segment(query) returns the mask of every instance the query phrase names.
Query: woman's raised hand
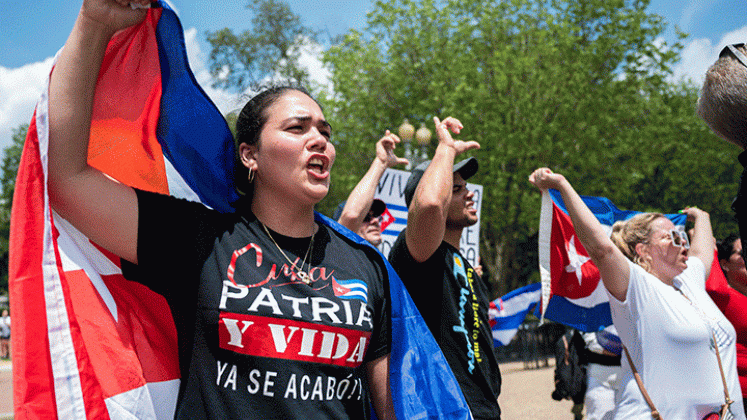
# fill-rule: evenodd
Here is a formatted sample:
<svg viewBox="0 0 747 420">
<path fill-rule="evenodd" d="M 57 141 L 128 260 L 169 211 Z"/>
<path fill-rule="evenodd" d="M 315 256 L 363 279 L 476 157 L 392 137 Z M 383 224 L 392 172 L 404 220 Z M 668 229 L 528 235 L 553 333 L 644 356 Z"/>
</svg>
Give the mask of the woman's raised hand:
<svg viewBox="0 0 747 420">
<path fill-rule="evenodd" d="M 684 209 L 680 210 L 680 213 L 684 214 L 687 216 L 687 220 L 689 221 L 693 221 L 693 222 L 698 218 L 702 216 L 709 216 L 709 214 L 703 210 L 693 206 L 694 207 L 688 207 Z"/>
<path fill-rule="evenodd" d="M 549 189 L 557 189 L 558 187 L 565 179 L 563 175 L 555 173 L 548 168 L 544 167 L 535 170 L 529 177 L 529 182 L 536 186 L 539 189 L 543 191 Z"/>
<path fill-rule="evenodd" d="M 148 6 L 153 0 L 85 0 L 81 8 L 80 16 L 85 18 L 90 23 L 98 25 L 103 29 L 110 31 L 112 34 L 117 31 L 134 25 L 142 21 L 148 10 L 137 6 Z"/>
</svg>

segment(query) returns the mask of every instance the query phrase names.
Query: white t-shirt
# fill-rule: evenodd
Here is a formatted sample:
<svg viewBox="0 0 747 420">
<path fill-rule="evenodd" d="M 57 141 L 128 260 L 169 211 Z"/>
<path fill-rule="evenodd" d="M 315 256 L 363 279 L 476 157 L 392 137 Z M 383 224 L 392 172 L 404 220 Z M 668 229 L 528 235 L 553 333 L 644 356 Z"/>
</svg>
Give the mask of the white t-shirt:
<svg viewBox="0 0 747 420">
<path fill-rule="evenodd" d="M 626 299 L 623 303 L 610 294 L 612 319 L 622 341 L 627 348 L 646 389 L 657 409 L 665 420 L 700 420 L 710 412 L 717 411 L 724 402 L 724 389 L 712 340 L 711 329 L 715 332 L 731 399 L 735 401 L 730 407 L 736 419 L 745 419 L 742 395 L 736 369 L 736 331 L 705 292 L 705 267 L 699 258 L 689 258 L 687 269 L 674 279 L 674 287 L 667 285 L 629 260 L 630 276 Z M 619 399 L 615 419 L 623 420 L 640 419 L 651 420 L 650 408 L 643 397 L 633 376 L 627 358 L 623 356 Z"/>
</svg>

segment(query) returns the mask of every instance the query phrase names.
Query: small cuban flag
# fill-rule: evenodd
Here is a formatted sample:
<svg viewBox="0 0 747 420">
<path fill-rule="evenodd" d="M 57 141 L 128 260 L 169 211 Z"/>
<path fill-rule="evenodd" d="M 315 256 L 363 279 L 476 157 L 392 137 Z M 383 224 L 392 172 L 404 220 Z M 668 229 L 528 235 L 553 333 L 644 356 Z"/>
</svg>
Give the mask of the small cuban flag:
<svg viewBox="0 0 747 420">
<path fill-rule="evenodd" d="M 515 290 L 491 302 L 489 306 L 489 320 L 492 332 L 495 347 L 508 345 L 516 334 L 520 325 L 530 311 L 534 311 L 535 315 L 539 316 L 539 304 L 541 300 L 541 283 L 534 283 Z"/>
<path fill-rule="evenodd" d="M 343 299 L 357 299 L 367 303 L 367 284 L 363 281 L 358 279 L 344 280 L 337 280 L 333 275 L 332 279 L 333 285 L 333 290 L 336 297 Z"/>
<path fill-rule="evenodd" d="M 390 225 L 396 221 L 396 219 L 390 212 L 388 208 L 385 208 L 384 212 L 381 215 L 380 223 L 380 227 L 382 232 Z"/>
<path fill-rule="evenodd" d="M 598 331 L 612 324 L 609 301 L 597 268 L 576 235 L 569 215 L 559 192 L 552 189 L 542 194 L 542 200 L 539 233 L 539 258 L 542 287 L 542 320 L 546 318 L 586 332 Z M 611 235 L 613 223 L 622 220 L 626 220 L 641 212 L 618 209 L 609 199 L 602 197 L 580 196 L 584 202 Z M 678 229 L 684 230 L 686 214 L 665 214 Z"/>
</svg>

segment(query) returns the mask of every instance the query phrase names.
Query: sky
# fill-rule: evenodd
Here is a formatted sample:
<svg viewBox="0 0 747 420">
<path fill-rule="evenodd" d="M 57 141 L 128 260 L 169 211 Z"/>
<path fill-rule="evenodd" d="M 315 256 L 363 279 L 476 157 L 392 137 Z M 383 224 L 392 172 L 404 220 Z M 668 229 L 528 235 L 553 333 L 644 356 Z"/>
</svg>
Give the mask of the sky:
<svg viewBox="0 0 747 420">
<path fill-rule="evenodd" d="M 80 0 L 46 0 L 35 4 L 27 2 L 4 1 L 0 10 L 0 110 L 0 151 L 10 144 L 13 129 L 30 120 L 36 102 L 45 88 L 48 75 L 55 54 L 64 43 L 78 13 Z M 651 0 L 648 11 L 663 16 L 668 27 L 661 37 L 669 43 L 675 40 L 675 26 L 690 35 L 683 41 L 685 46 L 681 59 L 674 70 L 674 79 L 689 78 L 699 85 L 707 68 L 713 62 L 725 44 L 747 41 L 747 0 Z M 190 64 L 197 79 L 222 112 L 228 112 L 238 107 L 242 99 L 233 94 L 210 87 L 211 79 L 207 69 L 208 46 L 205 40 L 205 33 L 228 27 L 237 33 L 248 28 L 252 15 L 245 7 L 247 0 L 170 0 L 180 17 L 184 28 Z M 351 29 L 365 29 L 366 15 L 374 6 L 374 0 L 291 0 L 287 2 L 306 26 L 323 31 L 322 40 L 344 33 Z M 308 51 L 304 59 L 314 80 L 323 83 L 328 79 L 328 74 L 316 58 L 321 49 Z"/>
</svg>

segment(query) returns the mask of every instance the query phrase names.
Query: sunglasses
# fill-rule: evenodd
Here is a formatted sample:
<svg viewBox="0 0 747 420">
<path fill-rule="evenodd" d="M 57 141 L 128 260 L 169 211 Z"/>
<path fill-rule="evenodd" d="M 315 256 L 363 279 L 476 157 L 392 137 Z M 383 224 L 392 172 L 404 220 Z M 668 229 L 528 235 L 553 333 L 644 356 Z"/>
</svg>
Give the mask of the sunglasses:
<svg viewBox="0 0 747 420">
<path fill-rule="evenodd" d="M 730 53 L 743 65 L 747 68 L 747 56 L 737 49 L 744 47 L 745 43 L 739 43 L 737 44 L 733 44 L 725 46 L 719 54 L 719 58 L 723 57 Z"/>
<path fill-rule="evenodd" d="M 375 219 L 377 220 L 382 216 L 375 216 L 374 217 L 373 212 L 369 211 L 369 213 L 364 217 L 363 222 L 364 223 L 368 223 Z"/>
<path fill-rule="evenodd" d="M 673 229 L 668 231 L 670 236 L 670 238 L 673 244 L 680 247 L 684 247 L 685 249 L 689 249 L 690 247 L 689 239 L 687 235 L 684 231 L 676 230 Z"/>
</svg>

